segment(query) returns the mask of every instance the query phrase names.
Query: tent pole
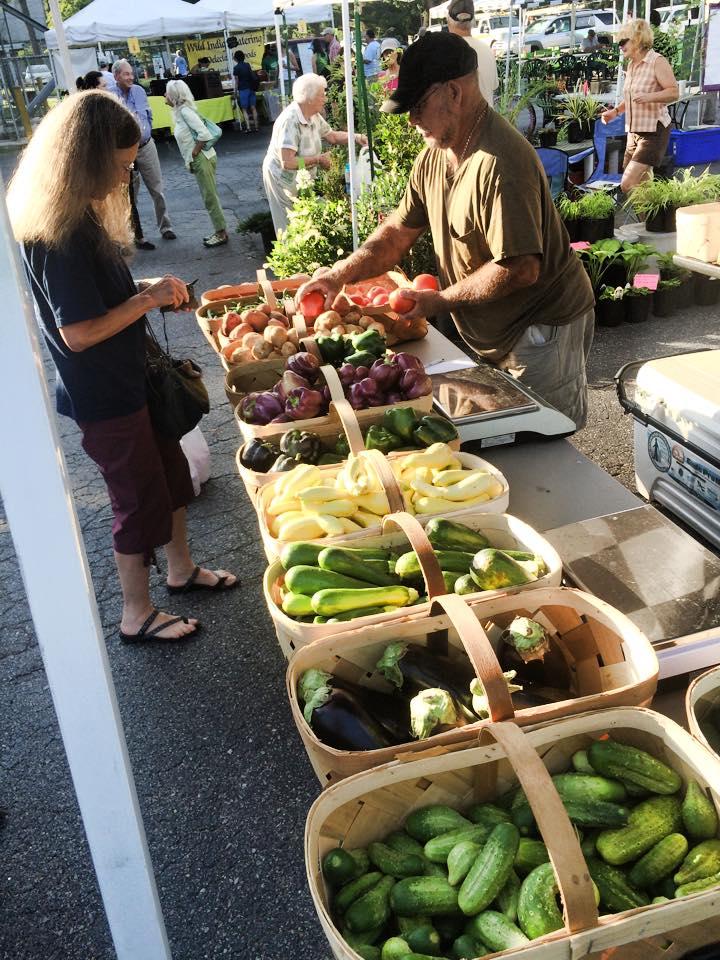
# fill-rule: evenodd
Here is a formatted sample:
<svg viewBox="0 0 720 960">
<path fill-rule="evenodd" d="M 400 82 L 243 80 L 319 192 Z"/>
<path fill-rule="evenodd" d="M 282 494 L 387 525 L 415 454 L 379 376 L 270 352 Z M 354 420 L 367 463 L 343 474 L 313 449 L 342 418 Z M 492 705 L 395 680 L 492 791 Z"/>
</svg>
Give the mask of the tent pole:
<svg viewBox="0 0 720 960">
<path fill-rule="evenodd" d="M 508 0 L 508 28 L 505 73 L 505 96 L 508 97 L 508 90 L 510 71 L 510 61 L 512 42 L 512 0 Z M 518 49 L 518 60 L 520 56 L 520 49 Z"/>
<path fill-rule="evenodd" d="M 286 17 L 284 8 L 283 7 L 282 16 L 282 29 L 286 52 L 286 63 L 288 87 L 290 92 L 289 97 L 292 95 L 292 81 L 290 59 L 290 51 L 288 34 Z"/>
<path fill-rule="evenodd" d="M 0 404 L 6 409 L 23 409 L 23 417 L 0 417 L 0 444 L 5 454 L 0 460 L 0 487 L 82 819 L 118 960 L 170 960 L 171 956 L 148 849 L 89 569 L 58 433 L 45 380 L 37 330 L 18 253 L 6 211 L 4 188 L 0 179 L 0 294 L 8 318 L 0 327 L 0 352 L 9 361 L 7 375 L 0 380 Z"/>
<path fill-rule="evenodd" d="M 620 52 L 618 64 L 618 69 L 616 86 L 615 107 L 621 101 L 621 90 L 624 73 L 622 52 Z M 626 23 L 628 18 L 629 0 L 624 0 L 623 7 L 622 24 Z"/>
<path fill-rule="evenodd" d="M 50 12 L 51 12 L 56 33 L 56 36 L 65 78 L 65 86 L 69 93 L 74 88 L 73 79 L 73 69 L 71 59 L 61 15 L 58 0 L 48 0 Z"/>
<path fill-rule="evenodd" d="M 284 106 L 286 98 L 285 89 L 285 85 L 282 68 L 282 52 L 281 29 L 281 19 L 279 11 L 277 9 L 274 16 L 275 22 L 275 36 L 278 61 L 278 74 L 280 90 L 281 105 Z"/>
<path fill-rule="evenodd" d="M 346 114 L 348 138 L 348 152 L 350 172 L 350 197 L 352 228 L 353 248 L 355 251 L 359 247 L 356 201 L 356 190 L 357 176 L 355 146 L 355 135 L 353 93 L 352 59 L 351 38 L 352 34 L 350 25 L 349 0 L 342 0 L 343 61 L 346 99 Z"/>
<path fill-rule="evenodd" d="M 362 51 L 362 43 L 359 4 L 354 6 L 354 24 L 356 55 L 356 75 L 358 90 L 358 99 L 364 115 L 368 142 L 371 178 L 374 179 L 375 174 L 373 156 L 372 132 L 369 112 L 367 88 Z"/>
<path fill-rule="evenodd" d="M 229 33 L 226 26 L 223 32 L 225 47 L 227 65 L 230 79 L 233 80 L 233 71 L 232 58 L 228 44 Z M 234 90 L 232 96 L 234 101 L 236 100 Z"/>
</svg>

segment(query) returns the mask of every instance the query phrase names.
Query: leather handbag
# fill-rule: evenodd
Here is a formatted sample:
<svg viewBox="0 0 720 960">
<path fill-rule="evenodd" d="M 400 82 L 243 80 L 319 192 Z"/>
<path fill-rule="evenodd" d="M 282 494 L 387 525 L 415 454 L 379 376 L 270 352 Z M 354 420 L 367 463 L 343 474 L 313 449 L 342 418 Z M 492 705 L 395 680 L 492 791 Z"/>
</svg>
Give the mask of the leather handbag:
<svg viewBox="0 0 720 960">
<path fill-rule="evenodd" d="M 159 435 L 174 440 L 179 440 L 193 429 L 210 409 L 208 392 L 202 378 L 202 369 L 190 358 L 179 360 L 170 355 L 163 315 L 166 349 L 160 345 L 148 321 L 146 319 L 146 360 L 145 367 L 147 402 L 153 427 Z"/>
</svg>

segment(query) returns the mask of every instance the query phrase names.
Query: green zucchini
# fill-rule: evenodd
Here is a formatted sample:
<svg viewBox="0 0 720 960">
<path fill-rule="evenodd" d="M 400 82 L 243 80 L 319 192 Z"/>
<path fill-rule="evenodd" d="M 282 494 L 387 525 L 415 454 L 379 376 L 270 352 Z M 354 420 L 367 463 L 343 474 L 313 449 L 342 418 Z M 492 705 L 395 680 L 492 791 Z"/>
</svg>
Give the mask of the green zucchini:
<svg viewBox="0 0 720 960">
<path fill-rule="evenodd" d="M 523 585 L 528 583 L 535 578 L 528 575 L 519 562 L 513 559 L 499 549 L 491 548 L 486 548 L 475 554 L 470 571 L 472 577 L 480 590 L 494 590 Z"/>
<path fill-rule="evenodd" d="M 490 828 L 501 822 L 510 822 L 511 818 L 508 812 L 493 804 L 489 803 L 473 804 L 466 812 L 466 815 L 473 823 L 484 824 Z"/>
<path fill-rule="evenodd" d="M 486 910 L 471 919 L 466 928 L 466 933 L 485 944 L 492 951 L 501 951 L 520 948 L 526 945 L 529 941 L 525 934 L 513 923 L 506 918 L 501 912 Z"/>
<path fill-rule="evenodd" d="M 682 824 L 681 817 L 681 805 L 678 797 L 668 796 L 657 796 L 641 802 L 632 810 L 628 819 L 628 825 L 619 829 L 603 830 L 596 839 L 596 846 L 598 853 L 607 863 L 617 866 L 636 860 L 662 839 L 672 833 L 679 832 Z"/>
<path fill-rule="evenodd" d="M 505 884 L 498 894 L 496 900 L 497 907 L 502 914 L 513 923 L 517 923 L 517 912 L 521 883 L 516 873 L 512 869 Z"/>
<path fill-rule="evenodd" d="M 402 586 L 386 586 L 382 587 L 369 587 L 362 589 L 323 589 L 315 593 L 312 598 L 312 608 L 318 614 L 331 617 L 351 610 L 388 605 L 402 607 L 411 604 L 418 595 L 416 590 Z"/>
<path fill-rule="evenodd" d="M 458 909 L 458 893 L 447 881 L 438 877 L 415 877 L 399 880 L 391 890 L 390 901 L 394 912 L 403 916 L 433 916 L 456 913 Z"/>
<path fill-rule="evenodd" d="M 343 913 L 358 899 L 373 888 L 382 878 L 382 874 L 378 871 L 374 871 L 365 874 L 346 884 L 339 890 L 333 899 L 333 906 L 338 912 Z"/>
<path fill-rule="evenodd" d="M 425 859 L 415 854 L 402 853 L 380 842 L 373 842 L 368 845 L 368 855 L 372 864 L 384 874 L 398 878 L 423 875 L 425 871 Z"/>
<path fill-rule="evenodd" d="M 677 793 L 682 785 L 681 777 L 671 768 L 645 751 L 610 740 L 592 742 L 588 752 L 588 757 L 593 768 L 604 776 L 631 783 L 657 794 L 670 795 Z"/>
<path fill-rule="evenodd" d="M 441 951 L 441 937 L 437 930 L 430 924 L 419 926 L 407 934 L 407 941 L 411 949 L 411 952 L 435 956 L 439 955 Z"/>
<path fill-rule="evenodd" d="M 442 571 L 464 574 L 468 573 L 474 554 L 455 550 L 435 550 L 435 556 Z M 402 580 L 416 580 L 422 577 L 422 572 L 416 551 L 409 551 L 398 558 L 395 564 L 395 572 Z"/>
<path fill-rule="evenodd" d="M 395 878 L 384 875 L 381 880 L 366 893 L 352 903 L 345 913 L 344 920 L 347 927 L 350 931 L 357 933 L 380 927 L 386 923 L 390 916 L 390 896 L 395 884 Z"/>
<path fill-rule="evenodd" d="M 453 808 L 439 804 L 420 808 L 410 813 L 406 819 L 404 826 L 409 835 L 424 844 L 433 838 L 443 833 L 473 826 L 470 822 Z"/>
<path fill-rule="evenodd" d="M 381 950 L 375 946 L 367 944 L 359 945 L 353 948 L 358 955 L 364 960 L 381 960 Z"/>
<path fill-rule="evenodd" d="M 682 897 L 708 889 L 720 884 L 720 871 L 710 876 L 681 885 L 676 888 L 675 893 L 676 898 Z"/>
<path fill-rule="evenodd" d="M 320 554 L 326 547 L 316 543 L 299 541 L 287 544 L 281 549 L 280 560 L 282 566 L 286 570 L 299 565 L 318 566 L 318 559 Z M 386 548 L 345 548 L 351 555 L 361 560 L 379 560 L 387 562 L 391 552 Z"/>
<path fill-rule="evenodd" d="M 549 855 L 546 846 L 542 841 L 521 837 L 513 866 L 516 872 L 522 876 L 528 875 L 531 871 L 541 864 L 549 861 Z"/>
<path fill-rule="evenodd" d="M 466 574 L 459 577 L 455 580 L 453 592 L 459 595 L 466 595 L 478 592 L 478 588 L 470 574 Z"/>
<path fill-rule="evenodd" d="M 448 881 L 452 886 L 456 887 L 463 881 L 481 850 L 481 845 L 471 840 L 464 840 L 455 844 L 451 850 L 447 858 L 448 876 Z"/>
<path fill-rule="evenodd" d="M 454 940 L 451 950 L 452 960 L 475 960 L 482 957 L 486 954 L 486 948 L 475 938 L 468 934 L 463 934 Z"/>
<path fill-rule="evenodd" d="M 283 612 L 292 617 L 303 617 L 310 616 L 314 613 L 310 597 L 304 595 L 299 593 L 288 592 L 284 594 L 281 605 Z"/>
<path fill-rule="evenodd" d="M 322 618 L 321 622 L 333 623 L 346 622 L 362 617 L 366 617 L 397 610 L 396 606 L 377 606 L 350 610 L 340 613 L 328 618 Z"/>
<path fill-rule="evenodd" d="M 509 823 L 500 823 L 495 826 L 464 880 L 458 894 L 458 904 L 463 913 L 469 916 L 476 915 L 490 905 L 508 880 L 518 849 L 520 836 L 516 827 Z"/>
<path fill-rule="evenodd" d="M 589 872 L 594 883 L 599 891 L 601 904 L 611 913 L 617 913 L 647 905 L 650 898 L 643 892 L 631 886 L 624 872 L 595 858 L 590 858 L 587 862 Z"/>
<path fill-rule="evenodd" d="M 485 843 L 490 833 L 490 828 L 482 824 L 473 824 L 466 827 L 445 832 L 425 843 L 424 852 L 427 859 L 435 863 L 447 863 L 449 855 L 454 846 L 464 841 L 470 841 L 481 846 Z"/>
<path fill-rule="evenodd" d="M 673 833 L 665 837 L 654 846 L 639 860 L 632 867 L 628 874 L 628 880 L 631 885 L 640 889 L 645 889 L 653 886 L 665 877 L 673 874 L 683 861 L 688 851 L 688 842 L 685 836 L 679 833 Z"/>
<path fill-rule="evenodd" d="M 382 947 L 381 954 L 381 960 L 402 960 L 411 952 L 408 942 L 403 938 L 398 936 L 394 936 L 385 941 Z"/>
<path fill-rule="evenodd" d="M 490 542 L 483 534 L 473 530 L 465 525 L 441 518 L 432 518 L 427 524 L 425 529 L 431 544 L 436 549 L 465 551 L 474 553 L 489 546 Z"/>
<path fill-rule="evenodd" d="M 718 833 L 718 816 L 714 805 L 700 785 L 691 779 L 688 783 L 685 797 L 682 804 L 682 818 L 686 833 L 691 839 L 698 840 L 713 839 Z"/>
<path fill-rule="evenodd" d="M 346 548 L 334 547 L 327 547 L 320 552 L 318 558 L 318 565 L 324 570 L 329 571 L 378 586 L 390 586 L 399 584 L 399 579 L 396 575 L 385 572 L 372 565 L 364 563 L 364 558 L 359 558 Z"/>
<path fill-rule="evenodd" d="M 340 886 L 358 877 L 360 873 L 366 872 L 359 868 L 358 862 L 352 857 L 350 853 L 339 847 L 331 850 L 324 857 L 321 864 L 323 875 L 332 886 Z"/>
<path fill-rule="evenodd" d="M 689 851 L 678 871 L 674 876 L 675 883 L 679 886 L 701 880 L 720 872 L 720 840 L 706 840 L 698 844 Z"/>
<path fill-rule="evenodd" d="M 362 589 L 368 586 L 367 582 L 319 568 L 315 566 L 299 565 L 288 570 L 285 576 L 285 585 L 292 593 L 304 595 L 310 597 L 320 589 Z"/>
<path fill-rule="evenodd" d="M 537 867 L 523 880 L 520 890 L 517 907 L 518 923 L 525 935 L 531 939 L 543 936 L 563 927 L 564 921 L 556 901 L 559 886 L 551 863 L 544 863 Z"/>
</svg>

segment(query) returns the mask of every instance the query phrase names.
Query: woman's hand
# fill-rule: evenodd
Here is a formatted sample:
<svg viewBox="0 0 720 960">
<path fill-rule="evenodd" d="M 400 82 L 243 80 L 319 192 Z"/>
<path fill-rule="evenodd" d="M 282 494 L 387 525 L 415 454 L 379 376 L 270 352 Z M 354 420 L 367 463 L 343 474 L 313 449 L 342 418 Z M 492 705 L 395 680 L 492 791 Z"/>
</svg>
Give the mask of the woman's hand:
<svg viewBox="0 0 720 960">
<path fill-rule="evenodd" d="M 368 145 L 368 141 L 367 136 L 359 134 L 355 136 L 355 141 L 359 144 L 364 147 Z"/>
<path fill-rule="evenodd" d="M 606 124 L 610 122 L 617 117 L 617 110 L 613 108 L 613 109 L 606 110 L 601 113 L 600 118 L 602 122 Z"/>
<path fill-rule="evenodd" d="M 187 288 L 184 282 L 173 276 L 167 275 L 152 283 L 142 292 L 151 299 L 153 307 L 172 307 L 176 309 L 184 303 L 189 302 L 189 298 Z"/>
<path fill-rule="evenodd" d="M 332 162 L 330 153 L 321 153 L 317 159 L 317 165 L 323 169 L 327 170 L 330 169 Z"/>
<path fill-rule="evenodd" d="M 192 153 L 192 158 L 195 159 L 199 155 L 202 150 L 202 142 L 196 142 L 193 148 Z"/>
</svg>

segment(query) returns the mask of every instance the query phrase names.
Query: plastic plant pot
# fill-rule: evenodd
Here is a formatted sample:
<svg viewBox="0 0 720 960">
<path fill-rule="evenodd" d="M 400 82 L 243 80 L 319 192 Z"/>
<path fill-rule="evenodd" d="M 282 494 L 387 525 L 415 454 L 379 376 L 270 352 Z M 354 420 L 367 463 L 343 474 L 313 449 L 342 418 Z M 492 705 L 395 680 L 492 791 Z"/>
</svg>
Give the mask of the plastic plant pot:
<svg viewBox="0 0 720 960">
<path fill-rule="evenodd" d="M 614 216 L 612 213 L 609 217 L 602 219 L 597 219 L 581 218 L 579 221 L 579 240 L 584 240 L 592 244 L 599 240 L 606 239 L 612 239 L 614 235 Z"/>
<path fill-rule="evenodd" d="M 705 276 L 701 274 L 696 274 L 694 278 L 693 290 L 694 296 L 694 303 L 699 306 L 711 306 L 717 304 L 720 297 L 720 283 L 717 279 Z"/>
<path fill-rule="evenodd" d="M 626 309 L 629 298 L 624 298 L 616 300 L 610 299 L 597 300 L 595 310 L 596 322 L 598 326 L 609 327 L 615 327 L 620 325 L 626 320 Z"/>
<path fill-rule="evenodd" d="M 657 212 L 658 213 L 646 219 L 645 225 L 647 232 L 668 233 L 676 232 L 676 208 L 673 206 L 668 206 Z"/>
<path fill-rule="evenodd" d="M 667 317 L 673 315 L 676 311 L 677 307 L 675 295 L 676 288 L 672 287 L 668 288 L 659 287 L 654 293 L 652 299 L 652 312 L 655 317 Z"/>
<path fill-rule="evenodd" d="M 640 323 L 649 320 L 652 301 L 651 295 L 639 295 L 627 297 L 628 305 L 626 318 L 629 323 Z"/>
</svg>

